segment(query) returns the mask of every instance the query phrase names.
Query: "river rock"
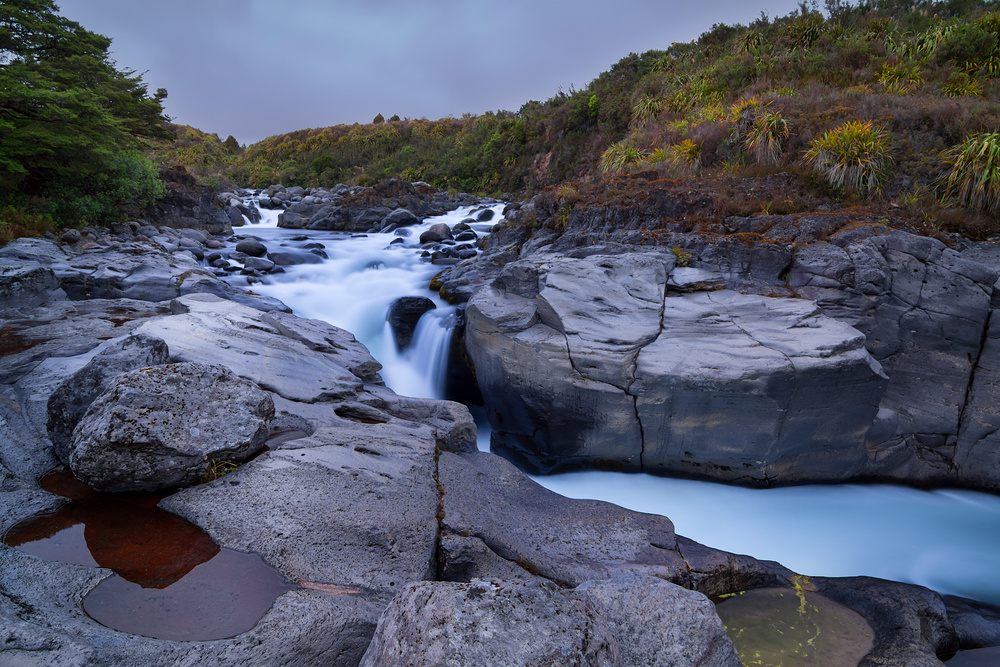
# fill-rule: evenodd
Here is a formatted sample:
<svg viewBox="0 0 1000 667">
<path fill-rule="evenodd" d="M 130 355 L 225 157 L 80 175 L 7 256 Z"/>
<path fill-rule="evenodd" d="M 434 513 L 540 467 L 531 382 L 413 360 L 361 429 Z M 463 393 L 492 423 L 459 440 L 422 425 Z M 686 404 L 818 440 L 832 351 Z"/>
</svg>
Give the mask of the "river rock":
<svg viewBox="0 0 1000 667">
<path fill-rule="evenodd" d="M 235 249 L 237 252 L 241 252 L 251 257 L 262 257 L 267 254 L 267 247 L 258 239 L 250 237 L 252 238 L 244 238 L 237 243 Z"/>
<path fill-rule="evenodd" d="M 125 373 L 112 380 L 108 389 L 94 401 L 75 429 L 67 457 L 70 468 L 77 477 L 100 492 L 153 491 L 189 485 L 207 473 L 215 461 L 241 462 L 261 449 L 267 437 L 275 409 L 271 398 L 253 383 L 237 377 L 225 366 L 181 363 L 149 367 Z"/>
<path fill-rule="evenodd" d="M 574 590 L 562 590 L 550 583 L 477 580 L 465 584 L 430 582 L 409 585 L 384 611 L 361 666 L 434 664 L 529 665 L 683 666 L 693 665 L 737 667 L 741 663 L 710 601 L 704 596 L 654 578 L 635 575 L 610 580 L 586 582 Z"/>
<path fill-rule="evenodd" d="M 48 418 L 47 430 L 57 458 L 68 464 L 73 432 L 79 422 L 95 399 L 110 388 L 112 381 L 122 373 L 140 368 L 165 364 L 168 360 L 168 349 L 163 340 L 143 335 L 133 335 L 118 341 L 104 349 L 82 368 L 64 381 L 49 397 L 47 405 Z"/>
<path fill-rule="evenodd" d="M 397 348 L 402 349 L 408 346 L 411 341 L 418 322 L 422 315 L 428 311 L 436 308 L 436 304 L 430 299 L 425 297 L 401 297 L 394 300 L 389 306 L 387 318 L 393 333 Z"/>
<path fill-rule="evenodd" d="M 14 308 L 37 306 L 58 296 L 59 283 L 52 270 L 44 267 L 37 262 L 28 262 L 6 259 L 0 259 L 0 301 L 5 307 Z"/>
<path fill-rule="evenodd" d="M 810 302 L 742 295 L 727 291 L 667 296 L 667 280 L 674 267 L 673 254 L 628 253 L 619 255 L 518 261 L 506 266 L 491 287 L 480 290 L 468 305 L 466 342 L 493 425 L 493 447 L 537 472 L 597 463 L 626 469 L 669 472 L 754 484 L 849 478 L 860 473 L 867 460 L 866 438 L 886 383 L 880 368 L 865 349 L 863 334 L 824 315 Z"/>
<path fill-rule="evenodd" d="M 437 243 L 452 238 L 451 230 L 446 223 L 436 223 L 420 235 L 419 240 L 420 244 L 433 243 Z"/>
<path fill-rule="evenodd" d="M 382 219 L 380 227 L 384 229 L 393 223 L 397 227 L 403 227 L 419 223 L 419 218 L 410 211 L 403 208 L 397 208 L 387 215 Z"/>
</svg>

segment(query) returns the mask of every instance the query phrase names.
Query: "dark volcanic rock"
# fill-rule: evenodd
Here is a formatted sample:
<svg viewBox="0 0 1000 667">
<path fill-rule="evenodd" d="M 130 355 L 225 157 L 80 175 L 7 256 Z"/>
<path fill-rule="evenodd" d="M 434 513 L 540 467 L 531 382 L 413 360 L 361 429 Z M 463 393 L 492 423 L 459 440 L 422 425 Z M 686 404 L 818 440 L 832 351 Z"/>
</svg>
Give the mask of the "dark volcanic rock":
<svg viewBox="0 0 1000 667">
<path fill-rule="evenodd" d="M 408 346 L 411 341 L 414 331 L 421 316 L 428 311 L 436 308 L 436 304 L 430 299 L 425 297 L 400 297 L 391 303 L 387 314 L 387 318 L 394 335 L 397 348 L 402 349 Z"/>
<path fill-rule="evenodd" d="M 77 477 L 97 490 L 114 492 L 170 489 L 194 483 L 208 471 L 213 461 L 241 462 L 263 448 L 274 413 L 273 399 L 256 385 L 235 375 L 227 367 L 190 363 L 155 366 L 125 373 L 112 380 L 109 387 L 91 405 L 75 429 L 68 455 L 69 466 Z"/>
<path fill-rule="evenodd" d="M 163 198 L 153 203 L 145 213 L 145 218 L 154 224 L 199 229 L 215 235 L 232 233 L 232 223 L 226 211 L 217 203 L 214 191 L 209 188 L 197 185 L 195 178 L 181 166 L 173 166 L 161 172 L 161 177 L 166 187 L 166 193 Z"/>
<path fill-rule="evenodd" d="M 253 238 L 246 238 L 239 241 L 236 245 L 235 250 L 251 257 L 262 257 L 267 254 L 267 248 L 259 239 Z"/>
<path fill-rule="evenodd" d="M 361 666 L 396 666 L 420 664 L 507 665 L 599 665 L 611 667 L 690 665 L 739 667 L 740 661 L 710 601 L 704 596 L 649 576 L 630 575 L 608 580 L 587 582 L 573 590 L 562 590 L 550 583 L 477 580 L 467 583 L 427 582 L 408 586 L 385 610 Z"/>
<path fill-rule="evenodd" d="M 108 389 L 113 379 L 125 372 L 145 367 L 165 364 L 168 360 L 168 346 L 160 339 L 142 335 L 133 335 L 115 343 L 94 356 L 92 360 L 60 385 L 48 399 L 47 409 L 48 413 L 47 431 L 57 457 L 64 463 L 68 464 L 73 432 L 78 423 L 95 399 Z"/>
</svg>

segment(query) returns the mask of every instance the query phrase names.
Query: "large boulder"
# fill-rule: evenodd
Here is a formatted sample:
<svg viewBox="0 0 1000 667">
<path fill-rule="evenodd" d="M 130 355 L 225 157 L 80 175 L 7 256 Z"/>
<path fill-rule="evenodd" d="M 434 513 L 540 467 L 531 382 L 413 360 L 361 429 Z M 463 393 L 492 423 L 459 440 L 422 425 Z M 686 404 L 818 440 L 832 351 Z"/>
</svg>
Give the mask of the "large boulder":
<svg viewBox="0 0 1000 667">
<path fill-rule="evenodd" d="M 41 305 L 55 296 L 58 297 L 59 283 L 51 269 L 44 267 L 36 262 L 24 262 L 11 259 L 0 259 L 0 302 L 6 308 L 15 308 Z"/>
<path fill-rule="evenodd" d="M 373 640 L 361 663 L 362 667 L 445 664 L 526 666 L 531 665 L 573 666 L 580 665 L 674 667 L 738 667 L 741 663 L 712 604 L 705 596 L 649 576 L 629 575 L 614 579 L 586 582 L 574 590 L 562 590 L 549 582 L 509 582 L 501 580 L 474 580 L 468 583 L 427 582 L 412 584 L 392 601 L 381 617 Z"/>
<path fill-rule="evenodd" d="M 139 334 L 127 337 L 112 344 L 100 352 L 82 368 L 60 384 L 48 399 L 47 408 L 48 415 L 47 430 L 56 455 L 63 463 L 68 463 L 73 431 L 94 400 L 110 387 L 112 380 L 124 372 L 167 363 L 169 358 L 167 345 L 160 339 Z"/>
<path fill-rule="evenodd" d="M 412 296 L 396 298 L 390 305 L 386 316 L 394 336 L 397 348 L 402 349 L 408 346 L 411 341 L 417 325 L 422 315 L 428 311 L 436 308 L 436 304 L 427 297 Z"/>
<path fill-rule="evenodd" d="M 101 492 L 152 491 L 179 487 L 195 483 L 217 462 L 242 462 L 262 448 L 268 436 L 270 422 L 274 415 L 274 405 L 270 396 L 253 383 L 238 377 L 225 366 L 181 363 L 149 367 L 121 374 L 92 404 L 75 429 L 68 456 L 69 467 L 78 478 Z"/>
<path fill-rule="evenodd" d="M 823 315 L 812 302 L 742 295 L 729 291 L 670 293 L 674 254 L 629 253 L 523 260 L 506 265 L 493 284 L 477 293 L 467 308 L 466 345 L 491 416 L 494 449 L 540 473 L 592 464 L 759 484 L 841 480 L 857 475 L 867 461 L 866 439 L 885 386 L 885 375 L 864 347 L 865 337 L 855 329 Z"/>
</svg>

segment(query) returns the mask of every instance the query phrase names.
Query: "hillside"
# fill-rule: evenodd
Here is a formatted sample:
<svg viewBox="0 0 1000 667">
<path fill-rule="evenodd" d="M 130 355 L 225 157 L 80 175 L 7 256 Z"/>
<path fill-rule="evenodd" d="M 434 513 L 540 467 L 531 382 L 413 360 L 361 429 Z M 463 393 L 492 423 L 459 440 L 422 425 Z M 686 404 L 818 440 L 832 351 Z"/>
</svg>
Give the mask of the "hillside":
<svg viewBox="0 0 1000 667">
<path fill-rule="evenodd" d="M 836 0 L 827 0 L 824 13 L 804 2 L 792 15 L 772 19 L 763 14 L 749 26 L 717 24 L 691 43 L 676 43 L 664 50 L 628 55 L 583 89 L 561 92 L 544 102 L 528 101 L 519 110 L 434 120 L 392 118 L 387 121 L 304 130 L 268 138 L 241 151 L 211 150 L 200 156 L 202 170 L 224 174 L 237 183 L 261 187 L 277 182 L 303 186 L 330 186 L 339 182 L 367 185 L 389 178 L 426 181 L 440 188 L 518 197 L 569 181 L 592 181 L 623 172 L 654 171 L 661 176 L 733 180 L 790 174 L 795 184 L 787 198 L 759 202 L 764 209 L 790 213 L 821 202 L 885 201 L 927 221 L 931 227 L 988 233 L 995 227 L 1000 187 L 1000 141 L 994 133 L 1000 122 L 1000 3 L 993 1 L 906 2 L 886 0 L 852 6 Z M 960 166 L 950 186 L 948 180 L 957 161 Z"/>
</svg>

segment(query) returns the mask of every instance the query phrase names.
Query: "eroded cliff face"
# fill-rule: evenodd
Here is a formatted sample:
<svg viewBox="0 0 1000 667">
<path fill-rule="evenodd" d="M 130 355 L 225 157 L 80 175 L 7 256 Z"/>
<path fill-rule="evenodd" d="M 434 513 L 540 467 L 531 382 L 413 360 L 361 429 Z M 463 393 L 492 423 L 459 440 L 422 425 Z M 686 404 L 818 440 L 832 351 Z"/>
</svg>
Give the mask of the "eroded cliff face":
<svg viewBox="0 0 1000 667">
<path fill-rule="evenodd" d="M 477 293 L 469 304 L 466 342 L 494 424 L 495 441 L 531 468 L 544 472 L 591 463 L 617 464 L 626 469 L 674 473 L 753 484 L 847 479 L 860 473 L 866 462 L 865 441 L 888 381 L 864 346 L 864 336 L 853 328 L 822 314 L 812 302 L 741 294 L 731 290 L 679 292 L 688 288 L 687 270 L 674 268 L 674 254 L 654 252 L 524 260 L 508 265 L 493 284 Z"/>
<path fill-rule="evenodd" d="M 1000 488 L 1000 416 L 994 407 L 1000 390 L 1000 325 L 993 316 L 1000 255 L 991 243 L 948 246 L 939 240 L 891 228 L 886 217 L 862 210 L 726 218 L 725 224 L 691 224 L 682 212 L 623 213 L 622 205 L 580 207 L 553 226 L 553 214 L 531 204 L 508 216 L 511 222 L 493 235 L 484 256 L 458 265 L 438 279 L 444 292 L 458 299 L 471 295 L 466 342 L 492 417 L 497 450 L 541 471 L 593 464 L 756 484 L 886 478 L 921 485 L 961 485 L 995 491 Z M 693 268 L 674 268 L 677 255 Z"/>
</svg>

